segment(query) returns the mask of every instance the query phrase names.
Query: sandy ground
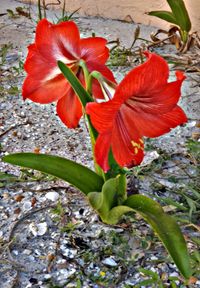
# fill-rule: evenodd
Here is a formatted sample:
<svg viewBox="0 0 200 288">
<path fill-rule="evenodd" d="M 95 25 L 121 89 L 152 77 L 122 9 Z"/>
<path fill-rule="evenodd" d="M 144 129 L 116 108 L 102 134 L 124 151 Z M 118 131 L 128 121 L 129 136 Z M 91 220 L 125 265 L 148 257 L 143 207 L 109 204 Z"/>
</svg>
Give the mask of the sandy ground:
<svg viewBox="0 0 200 288">
<path fill-rule="evenodd" d="M 161 0 L 157 1 L 147 0 L 136 1 L 130 0 L 109 0 L 111 1 L 103 0 L 96 1 L 92 0 L 65 0 L 66 6 L 66 11 L 72 12 L 80 8 L 79 12 L 80 15 L 93 16 L 97 16 L 109 18 L 113 19 L 124 20 L 130 22 L 140 23 L 148 25 L 154 25 L 161 28 L 166 28 L 170 26 L 166 22 L 156 18 L 145 15 L 145 13 L 154 10 L 170 10 L 166 0 Z M 200 31 L 200 0 L 186 0 L 184 1 L 190 15 L 192 23 L 192 31 Z M 55 3 L 59 2 L 63 3 L 64 0 L 60 1 L 52 0 L 46 0 L 45 3 Z M 37 2 L 37 0 L 23 0 L 29 2 Z M 54 5 L 51 7 L 59 7 L 59 5 Z"/>
</svg>

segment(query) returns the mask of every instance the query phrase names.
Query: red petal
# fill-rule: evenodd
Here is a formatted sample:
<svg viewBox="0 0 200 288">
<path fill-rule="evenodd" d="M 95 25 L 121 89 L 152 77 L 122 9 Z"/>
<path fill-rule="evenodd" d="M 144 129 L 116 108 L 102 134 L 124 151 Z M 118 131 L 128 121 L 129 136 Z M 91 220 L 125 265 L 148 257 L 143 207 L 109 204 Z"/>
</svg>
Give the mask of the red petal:
<svg viewBox="0 0 200 288">
<path fill-rule="evenodd" d="M 25 71 L 35 79 L 39 80 L 43 80 L 48 77 L 49 78 L 51 78 L 50 75 L 55 74 L 62 74 L 57 66 L 57 64 L 54 64 L 43 57 L 42 56 L 37 49 L 35 44 L 31 44 L 28 48 L 28 53 L 24 66 Z"/>
<path fill-rule="evenodd" d="M 115 117 L 115 115 L 117 112 L 118 106 L 112 105 L 112 99 L 111 101 L 103 103 L 88 103 L 86 106 L 86 113 L 89 114 L 93 125 L 98 132 L 101 133 L 105 132 L 111 129 L 112 129 L 113 122 Z"/>
<path fill-rule="evenodd" d="M 27 60 L 29 60 L 36 54 L 37 50 L 36 46 L 35 44 L 31 44 L 26 48 L 28 48 L 28 52 L 26 60 L 24 64 L 24 69 L 27 73 L 28 72 L 27 69 L 28 67 L 29 69 L 29 64 L 27 68 Z"/>
<path fill-rule="evenodd" d="M 25 80 L 22 87 L 22 94 L 24 99 L 28 98 L 35 102 L 43 104 L 50 103 L 59 99 L 63 97 L 66 93 L 69 88 L 69 85 L 67 81 L 62 74 L 58 75 L 58 76 L 51 80 L 43 82 L 42 80 L 34 79 L 36 78 L 28 75 Z"/>
<path fill-rule="evenodd" d="M 160 136 L 168 132 L 173 128 L 186 122 L 187 122 L 187 118 L 185 114 L 182 109 L 178 106 L 176 106 L 173 110 L 165 114 L 155 114 L 141 113 L 141 114 L 133 112 L 129 113 L 128 112 L 123 110 L 124 116 L 124 118 L 128 119 L 127 123 L 130 123 L 127 125 L 131 126 L 134 124 L 137 128 L 140 134 L 147 137 L 151 137 L 151 138 Z"/>
<path fill-rule="evenodd" d="M 120 166 L 125 167 L 132 167 L 138 165 L 142 162 L 144 155 L 143 151 L 144 149 L 144 145 L 142 140 L 139 135 L 137 130 L 136 127 L 130 126 L 125 126 L 125 124 L 121 114 L 119 112 L 114 122 L 113 128 L 112 131 L 112 142 L 111 146 L 114 157 L 116 161 Z"/>
<path fill-rule="evenodd" d="M 78 27 L 72 22 L 64 22 L 56 25 L 49 23 L 45 18 L 38 23 L 36 34 L 36 43 L 29 46 L 29 50 L 26 62 L 25 63 L 25 70 L 27 71 L 28 75 L 24 82 L 22 92 L 24 99 L 29 98 L 34 101 L 40 103 L 50 103 L 63 97 L 69 88 L 68 82 L 62 75 L 57 65 L 57 60 L 61 60 L 68 63 L 74 60 L 78 53 L 80 54 L 79 48 L 79 40 L 80 42 Z M 77 69 L 74 65 L 73 69 L 76 74 Z"/>
<path fill-rule="evenodd" d="M 87 61 L 87 63 L 86 64 L 88 69 L 90 73 L 93 71 L 97 71 L 101 73 L 105 78 L 112 82 L 117 83 L 112 72 L 106 65 L 100 64 L 97 62 L 91 61 Z"/>
<path fill-rule="evenodd" d="M 79 31 L 75 23 L 71 21 L 62 22 L 58 24 L 53 24 L 49 22 L 45 19 L 42 19 L 37 25 L 35 41 L 36 46 L 40 54 L 46 59 L 55 65 L 58 60 L 68 63 L 68 61 L 74 60 L 79 58 L 80 54 L 80 38 Z"/>
<path fill-rule="evenodd" d="M 162 115 L 162 117 L 163 121 L 167 122 L 170 127 L 170 128 L 174 128 L 178 126 L 179 125 L 186 123 L 188 120 L 186 115 L 182 109 L 178 106 L 176 106 L 173 110 L 167 113 Z"/>
<path fill-rule="evenodd" d="M 129 72 L 119 85 L 116 90 L 114 98 L 122 103 L 129 98 L 137 96 L 141 96 L 141 98 L 157 93 L 167 84 L 167 80 L 169 75 L 169 69 L 167 63 L 164 59 L 157 55 L 148 53 L 149 59 L 143 64 L 135 68 Z"/>
<path fill-rule="evenodd" d="M 57 111 L 58 115 L 64 124 L 69 128 L 76 128 L 82 115 L 82 106 L 78 98 L 72 89 L 70 89 L 68 93 L 57 102 Z"/>
<path fill-rule="evenodd" d="M 108 157 L 110 149 L 111 143 L 111 135 L 108 131 L 108 133 L 104 133 L 99 135 L 96 141 L 95 148 L 95 158 L 98 165 L 106 172 L 109 170 Z"/>
<path fill-rule="evenodd" d="M 158 92 L 143 96 L 143 95 L 134 96 L 126 100 L 125 105 L 134 110 L 139 112 L 140 116 L 143 112 L 147 113 L 156 114 L 161 114 L 166 113 L 172 110 L 176 105 L 181 95 L 181 87 L 182 83 L 185 78 L 184 74 L 180 72 L 179 73 L 178 80 L 174 82 L 168 83 L 164 86 L 162 86 L 161 90 Z"/>
<path fill-rule="evenodd" d="M 94 98 L 99 99 L 105 99 L 105 98 L 100 85 L 98 81 L 99 80 L 93 79 L 92 86 L 92 94 Z"/>
<path fill-rule="evenodd" d="M 85 60 L 86 62 L 91 61 L 96 62 L 100 64 L 105 64 L 109 56 L 109 49 L 105 46 L 107 42 L 107 40 L 103 38 L 99 37 L 88 37 L 90 38 L 81 39 L 80 42 L 81 55 L 81 59 Z"/>
</svg>

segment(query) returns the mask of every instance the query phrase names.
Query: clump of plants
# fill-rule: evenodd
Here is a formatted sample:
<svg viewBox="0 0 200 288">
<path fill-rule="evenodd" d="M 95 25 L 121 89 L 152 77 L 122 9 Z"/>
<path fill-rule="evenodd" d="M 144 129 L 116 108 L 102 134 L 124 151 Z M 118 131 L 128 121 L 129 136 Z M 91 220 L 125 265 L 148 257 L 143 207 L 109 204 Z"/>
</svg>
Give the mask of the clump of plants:
<svg viewBox="0 0 200 288">
<path fill-rule="evenodd" d="M 150 35 L 153 37 L 151 37 L 154 42 L 159 41 L 158 37 L 157 39 L 158 34 L 163 33 L 168 34 L 169 39 L 171 43 L 175 44 L 176 48 L 181 52 L 186 52 L 191 46 L 196 45 L 199 49 L 200 47 L 200 39 L 197 33 L 190 33 L 192 26 L 190 18 L 187 9 L 183 0 L 166 0 L 169 5 L 171 9 L 171 11 L 152 11 L 146 14 L 157 17 L 168 22 L 173 24 L 173 25 L 168 31 L 162 30 L 159 29 L 157 33 Z"/>
<path fill-rule="evenodd" d="M 85 117 L 90 137 L 94 162 L 94 171 L 84 166 L 64 158 L 47 154 L 23 153 L 12 154 L 4 157 L 3 161 L 24 167 L 34 169 L 55 176 L 68 182 L 78 188 L 86 197 L 93 208 L 98 214 L 103 222 L 112 225 L 117 223 L 126 212 L 137 212 L 148 222 L 159 237 L 184 277 L 188 280 L 192 273 L 190 266 L 188 253 L 185 240 L 178 225 L 174 218 L 165 213 L 160 204 L 150 198 L 143 195 L 127 195 L 127 189 L 126 176 L 130 168 L 137 167 L 142 161 L 145 155 L 144 146 L 145 137 L 154 138 L 169 132 L 173 128 L 186 122 L 187 118 L 183 110 L 177 104 L 181 94 L 181 86 L 186 76 L 180 71 L 176 71 L 176 80 L 168 83 L 169 71 L 167 63 L 162 57 L 148 51 L 141 52 L 147 61 L 130 71 L 118 84 L 111 70 L 107 67 L 106 62 L 109 56 L 106 39 L 97 36 L 85 38 L 81 38 L 77 25 L 72 21 L 63 21 L 57 24 L 52 24 L 47 19 L 43 19 L 38 22 L 36 29 L 35 42 L 28 47 L 28 53 L 24 68 L 27 74 L 22 89 L 23 98 L 31 100 L 38 103 L 45 104 L 56 102 L 56 110 L 59 118 L 68 129 L 76 129 L 82 116 Z"/>
</svg>

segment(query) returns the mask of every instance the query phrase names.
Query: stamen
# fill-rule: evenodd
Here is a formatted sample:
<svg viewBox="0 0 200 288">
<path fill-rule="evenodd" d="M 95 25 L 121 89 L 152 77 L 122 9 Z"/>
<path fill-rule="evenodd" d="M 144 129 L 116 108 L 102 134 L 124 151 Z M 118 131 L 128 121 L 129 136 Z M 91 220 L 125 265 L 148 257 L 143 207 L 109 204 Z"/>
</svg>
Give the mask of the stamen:
<svg viewBox="0 0 200 288">
<path fill-rule="evenodd" d="M 140 145 L 139 143 L 135 142 L 132 140 L 131 142 L 132 146 L 137 148 L 138 149 L 144 150 L 143 145 Z M 142 144 L 144 143 L 142 139 L 139 139 L 139 142 Z M 137 153 L 136 152 L 136 154 L 137 154 Z"/>
</svg>

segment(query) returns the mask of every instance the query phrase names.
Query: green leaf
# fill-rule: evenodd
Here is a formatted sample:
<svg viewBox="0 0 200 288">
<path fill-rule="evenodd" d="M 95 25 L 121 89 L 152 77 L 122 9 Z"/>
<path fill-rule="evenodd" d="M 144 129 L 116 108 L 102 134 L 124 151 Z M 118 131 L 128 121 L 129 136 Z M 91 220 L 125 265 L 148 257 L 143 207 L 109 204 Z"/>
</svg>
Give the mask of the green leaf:
<svg viewBox="0 0 200 288">
<path fill-rule="evenodd" d="M 93 98 L 90 95 L 85 89 L 82 85 L 78 78 L 76 77 L 70 68 L 66 66 L 63 62 L 59 61 L 58 62 L 58 66 L 65 77 L 71 85 L 75 92 L 79 98 L 84 108 L 88 102 L 93 102 Z"/>
<path fill-rule="evenodd" d="M 6 186 L 8 184 L 13 183 L 18 181 L 18 179 L 15 175 L 9 174 L 2 172 L 0 172 L 0 188 Z"/>
<path fill-rule="evenodd" d="M 41 6 L 41 2 L 42 1 L 38 0 L 37 4 L 38 10 L 38 20 L 41 20 L 42 18 L 42 13 Z"/>
<path fill-rule="evenodd" d="M 179 227 L 174 218 L 164 213 L 163 209 L 158 203 L 151 199 L 145 196 L 141 195 L 131 195 L 123 204 L 130 207 L 135 211 L 141 214 L 146 221 L 151 225 L 165 246 L 178 268 L 184 277 L 188 279 L 191 275 L 191 271 L 189 257 L 185 240 L 183 236 Z"/>
<path fill-rule="evenodd" d="M 191 30 L 191 22 L 189 16 L 189 15 L 186 8 L 183 0 L 167 0 L 168 3 L 177 22 L 181 29 L 182 30 L 188 32 Z"/>
<path fill-rule="evenodd" d="M 102 188 L 102 192 L 100 193 L 96 192 L 92 192 L 88 194 L 88 196 L 91 206 L 97 211 L 101 218 L 105 223 L 113 224 L 117 222 L 119 220 L 119 216 L 120 218 L 122 214 L 121 212 L 120 216 L 118 212 L 117 217 L 118 215 L 117 219 L 113 218 L 117 216 L 113 216 L 112 221 L 109 217 L 109 213 L 111 209 L 112 210 L 113 207 L 117 208 L 119 204 L 123 202 L 126 198 L 126 180 L 125 175 L 120 175 L 115 178 L 110 179 L 105 182 Z M 124 210 L 123 213 L 124 215 Z"/>
<path fill-rule="evenodd" d="M 164 205 L 167 204 L 167 205 L 171 205 L 179 209 L 180 210 L 185 211 L 189 210 L 187 208 L 180 203 L 177 203 L 179 202 L 173 200 L 170 198 L 166 198 L 160 199 L 160 196 L 155 196 L 154 194 L 154 198 L 159 200 L 163 203 L 162 204 L 164 203 Z"/>
<path fill-rule="evenodd" d="M 173 14 L 174 13 L 172 13 L 168 11 L 153 11 L 146 13 L 151 16 L 154 16 L 166 21 L 174 24 L 179 26 L 179 22 L 178 24 L 177 20 Z"/>
<path fill-rule="evenodd" d="M 50 155 L 30 153 L 17 153 L 3 157 L 3 161 L 9 163 L 20 166 L 37 170 L 57 177 L 68 182 L 76 187 L 82 191 L 86 195 L 92 191 L 101 191 L 103 183 L 103 178 L 98 175 L 94 172 L 86 167 L 85 167 L 70 160 L 60 157 Z"/>
<path fill-rule="evenodd" d="M 133 209 L 127 206 L 122 205 L 118 205 L 120 206 L 117 206 L 111 209 L 107 215 L 106 221 L 103 221 L 106 223 L 112 225 L 116 225 L 119 221 L 121 217 L 125 214 L 129 212 L 132 212 L 133 210 Z"/>
<path fill-rule="evenodd" d="M 143 274 L 148 276 L 155 280 L 156 281 L 160 280 L 159 279 L 159 277 L 157 273 L 150 270 L 149 270 L 142 268 L 137 269 L 139 270 L 139 272 L 143 273 Z"/>
<path fill-rule="evenodd" d="M 149 288 L 149 286 L 152 287 L 157 287 L 152 285 L 153 284 L 158 284 L 154 282 L 156 282 L 156 280 L 152 279 L 147 279 L 145 280 L 144 280 L 140 282 L 134 287 L 139 288 L 140 288 L 148 286 Z"/>
<path fill-rule="evenodd" d="M 66 66 L 63 62 L 59 61 L 58 62 L 58 66 L 63 74 L 71 85 L 75 92 L 79 98 L 80 102 L 81 102 L 83 107 L 85 107 L 88 102 L 92 102 L 94 101 L 92 97 L 86 90 L 82 85 L 79 80 L 69 67 Z M 98 133 L 93 126 L 90 119 L 90 116 L 86 115 L 86 118 L 88 122 L 89 129 L 92 147 L 93 154 L 94 156 L 94 148 L 96 140 L 98 136 Z M 105 175 L 103 171 L 98 165 L 96 162 L 95 158 L 93 155 L 94 161 L 94 165 L 96 173 L 104 178 L 107 178 L 111 178 L 117 174 L 119 174 L 118 170 L 119 166 L 117 164 L 117 167 L 113 168 L 113 171 L 112 171 L 114 175 L 111 175 L 108 173 L 107 177 L 105 177 Z M 81 68 L 82 70 L 84 66 L 85 66 L 83 62 Z M 87 79 L 84 80 L 87 82 Z"/>
<path fill-rule="evenodd" d="M 18 179 L 15 175 L 2 172 L 0 172 L 0 181 L 7 181 L 8 182 L 17 181 L 17 179 Z"/>
<path fill-rule="evenodd" d="M 82 104 L 83 107 L 85 107 L 88 102 L 92 102 L 94 101 L 92 97 L 90 95 L 85 89 L 82 85 L 79 80 L 69 67 L 66 66 L 63 62 L 59 61 L 58 62 L 58 66 L 63 74 L 71 85 L 79 99 Z M 92 147 L 94 161 L 94 165 L 96 173 L 99 175 L 104 177 L 104 174 L 101 168 L 97 165 L 94 155 L 94 148 L 97 136 L 99 135 L 93 126 L 88 115 L 86 115 L 86 118 L 88 122 L 90 136 Z M 87 80 L 86 78 L 85 82 Z"/>
<path fill-rule="evenodd" d="M 183 0 L 167 0 L 168 3 L 172 11 L 171 12 L 165 11 L 152 11 L 146 14 L 150 15 L 155 16 L 161 19 L 165 20 L 178 26 L 179 26 L 180 30 L 181 37 L 183 42 L 186 43 L 188 39 L 188 33 L 191 29 L 191 23 L 189 15 L 186 8 Z"/>
</svg>

